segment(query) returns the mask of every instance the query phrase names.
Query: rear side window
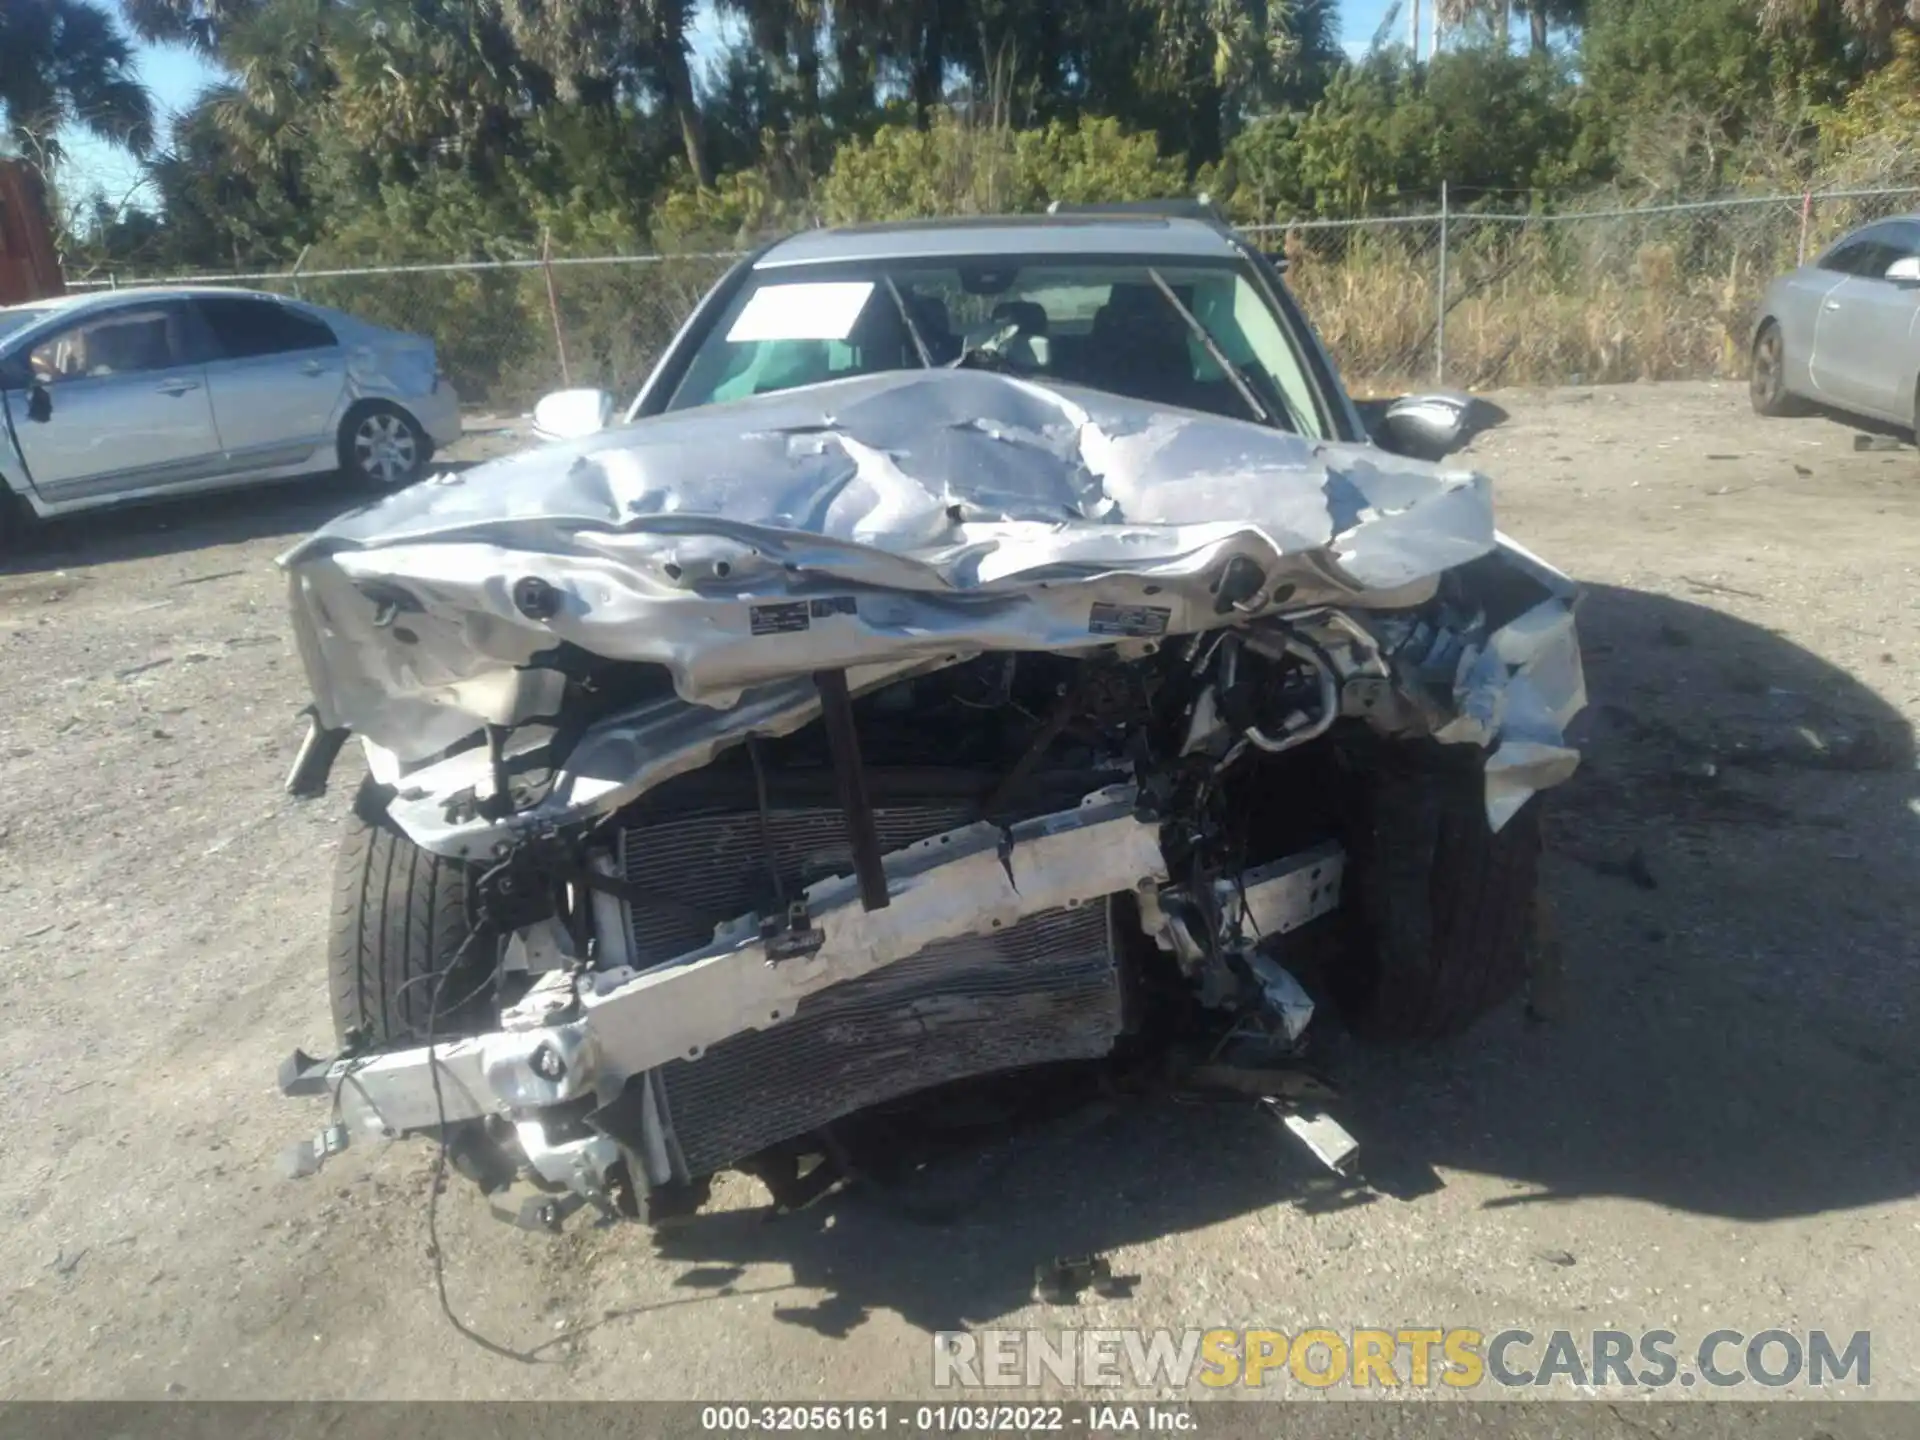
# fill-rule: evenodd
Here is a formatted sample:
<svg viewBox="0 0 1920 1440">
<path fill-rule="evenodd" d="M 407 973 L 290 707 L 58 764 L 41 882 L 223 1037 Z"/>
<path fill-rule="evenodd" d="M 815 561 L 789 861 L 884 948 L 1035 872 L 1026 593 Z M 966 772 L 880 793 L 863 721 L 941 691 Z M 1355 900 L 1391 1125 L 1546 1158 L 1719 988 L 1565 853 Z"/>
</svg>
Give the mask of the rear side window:
<svg viewBox="0 0 1920 1440">
<path fill-rule="evenodd" d="M 223 355 L 229 358 L 246 358 L 333 347 L 338 343 L 331 329 L 319 320 L 274 301 L 252 299 L 215 297 L 195 301 Z"/>
</svg>

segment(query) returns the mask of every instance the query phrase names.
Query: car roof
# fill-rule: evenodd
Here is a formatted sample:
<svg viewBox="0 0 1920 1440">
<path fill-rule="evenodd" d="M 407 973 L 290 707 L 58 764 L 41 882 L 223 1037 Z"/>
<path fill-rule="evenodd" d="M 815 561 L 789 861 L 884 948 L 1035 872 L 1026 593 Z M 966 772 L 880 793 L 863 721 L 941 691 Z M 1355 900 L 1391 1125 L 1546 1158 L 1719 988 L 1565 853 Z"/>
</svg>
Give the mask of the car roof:
<svg viewBox="0 0 1920 1440">
<path fill-rule="evenodd" d="M 1199 219 L 1108 214 L 1071 214 L 904 221 L 805 231 L 775 243 L 755 261 L 755 270 L 837 262 L 892 259 L 927 260 L 960 257 L 1103 255 L 1214 259 L 1235 259 L 1241 252 L 1224 227 Z"/>
<path fill-rule="evenodd" d="M 1920 212 L 1909 212 L 1876 218 L 1870 221 L 1864 221 L 1853 227 L 1838 238 L 1843 241 L 1871 230 L 1890 225 L 1920 223 Z"/>
<path fill-rule="evenodd" d="M 22 311 L 51 312 L 72 315 L 125 303 L 166 298 L 186 298 L 204 296 L 235 296 L 260 299 L 281 300 L 289 298 L 267 292 L 227 286 L 183 285 L 134 286 L 77 292 L 25 302 L 14 306 L 0 308 L 0 314 Z"/>
</svg>

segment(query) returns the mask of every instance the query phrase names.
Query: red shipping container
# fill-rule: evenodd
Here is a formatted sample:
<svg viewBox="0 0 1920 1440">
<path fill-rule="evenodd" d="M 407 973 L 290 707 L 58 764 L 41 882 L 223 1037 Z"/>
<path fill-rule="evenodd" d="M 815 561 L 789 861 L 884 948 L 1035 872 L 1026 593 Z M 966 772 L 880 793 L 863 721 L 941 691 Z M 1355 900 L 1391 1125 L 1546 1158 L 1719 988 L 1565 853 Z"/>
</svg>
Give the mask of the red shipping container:
<svg viewBox="0 0 1920 1440">
<path fill-rule="evenodd" d="M 20 160 L 0 160 L 0 306 L 64 294 L 64 284 L 56 255 L 45 200 L 45 191 L 37 172 Z"/>
</svg>

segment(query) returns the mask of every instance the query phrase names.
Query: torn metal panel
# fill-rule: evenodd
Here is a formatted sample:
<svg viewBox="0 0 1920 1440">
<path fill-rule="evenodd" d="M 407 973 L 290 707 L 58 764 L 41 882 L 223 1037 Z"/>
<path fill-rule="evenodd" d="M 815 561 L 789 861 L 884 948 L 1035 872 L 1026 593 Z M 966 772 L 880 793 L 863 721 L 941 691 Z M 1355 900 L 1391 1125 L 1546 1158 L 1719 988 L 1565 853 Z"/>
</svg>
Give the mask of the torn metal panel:
<svg viewBox="0 0 1920 1440">
<path fill-rule="evenodd" d="M 868 376 L 665 417 L 442 477 L 340 518 L 283 556 L 321 714 L 414 761 L 443 749 L 449 725 L 518 724 L 551 701 L 522 670 L 561 641 L 608 659 L 662 664 L 683 700 L 724 708 L 744 690 L 804 671 L 898 662 L 958 649 L 1085 649 L 1119 636 L 1184 634 L 1290 606 L 1378 603 L 1492 548 L 1490 488 L 1482 476 L 1391 460 L 1368 447 L 1323 445 L 1256 425 L 970 371 Z M 1236 558 L 1259 577 L 1255 590 L 1222 615 L 1212 585 Z M 513 601 L 516 581 L 549 586 L 553 611 L 533 618 Z"/>
<path fill-rule="evenodd" d="M 1568 780 L 1579 764 L 1579 753 L 1566 742 L 1566 729 L 1587 699 L 1571 601 L 1556 596 L 1535 606 L 1488 635 L 1484 646 L 1463 656 L 1454 687 L 1455 719 L 1435 733 L 1443 742 L 1470 743 L 1492 748 L 1485 765 L 1489 822 L 1497 832 L 1532 795 Z"/>
<path fill-rule="evenodd" d="M 1267 1010 L 1280 1024 L 1286 1040 L 1291 1044 L 1300 1041 L 1314 1014 L 1314 1003 L 1310 995 L 1291 973 L 1268 956 L 1256 953 L 1249 957 L 1249 963 L 1260 985 L 1263 1000 Z"/>
</svg>

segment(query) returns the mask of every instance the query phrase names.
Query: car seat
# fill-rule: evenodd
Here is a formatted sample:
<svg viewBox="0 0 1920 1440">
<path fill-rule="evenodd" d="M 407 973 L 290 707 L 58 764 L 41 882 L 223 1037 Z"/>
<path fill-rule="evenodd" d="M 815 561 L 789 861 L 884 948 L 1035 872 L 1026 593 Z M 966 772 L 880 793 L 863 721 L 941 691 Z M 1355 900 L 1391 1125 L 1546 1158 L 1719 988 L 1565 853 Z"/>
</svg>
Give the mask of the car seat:
<svg viewBox="0 0 1920 1440">
<path fill-rule="evenodd" d="M 1124 282 L 1113 286 L 1107 302 L 1094 314 L 1085 368 L 1090 383 L 1145 400 L 1180 406 L 1190 405 L 1195 376 L 1190 348 L 1191 333 L 1185 321 L 1155 285 Z"/>
<path fill-rule="evenodd" d="M 1004 347 L 1014 361 L 1037 369 L 1047 368 L 1050 360 L 1049 319 L 1045 309 L 1037 302 L 1029 300 L 1002 301 L 994 307 L 990 318 L 997 327 L 1015 326 L 1018 332 Z"/>
</svg>

